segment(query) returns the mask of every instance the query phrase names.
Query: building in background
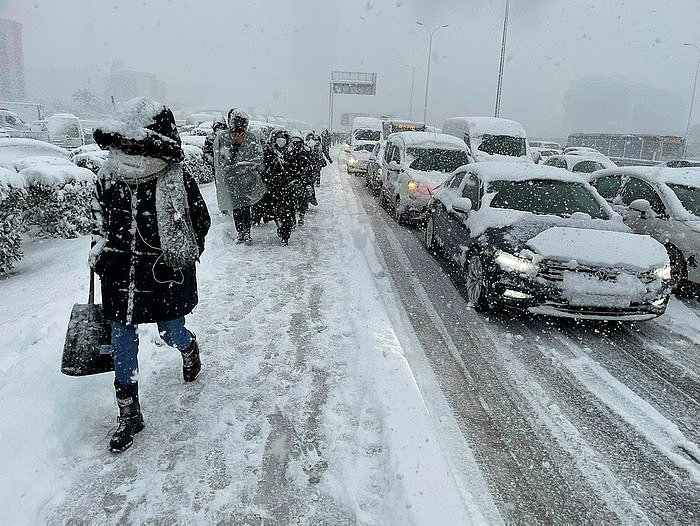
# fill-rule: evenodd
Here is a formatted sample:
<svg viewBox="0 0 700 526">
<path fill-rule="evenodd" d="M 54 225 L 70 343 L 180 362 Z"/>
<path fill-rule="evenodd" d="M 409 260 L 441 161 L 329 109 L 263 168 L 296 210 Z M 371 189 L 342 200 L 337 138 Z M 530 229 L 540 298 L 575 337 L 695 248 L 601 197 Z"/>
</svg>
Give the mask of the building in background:
<svg viewBox="0 0 700 526">
<path fill-rule="evenodd" d="M 684 130 L 687 111 L 683 98 L 676 94 L 650 86 L 630 81 L 622 77 L 596 77 L 582 79 L 572 82 L 564 95 L 564 121 L 570 132 L 619 133 L 678 135 Z"/>
<path fill-rule="evenodd" d="M 25 101 L 24 49 L 23 48 L 22 25 L 14 21 L 8 19 L 0 18 L 0 100 L 19 101 Z"/>
<path fill-rule="evenodd" d="M 113 97 L 117 103 L 122 102 L 138 96 L 146 96 L 159 101 L 164 101 L 166 93 L 165 83 L 157 78 L 154 74 L 132 70 L 124 69 L 119 69 L 111 73 L 105 80 L 105 90 L 108 97 Z"/>
</svg>

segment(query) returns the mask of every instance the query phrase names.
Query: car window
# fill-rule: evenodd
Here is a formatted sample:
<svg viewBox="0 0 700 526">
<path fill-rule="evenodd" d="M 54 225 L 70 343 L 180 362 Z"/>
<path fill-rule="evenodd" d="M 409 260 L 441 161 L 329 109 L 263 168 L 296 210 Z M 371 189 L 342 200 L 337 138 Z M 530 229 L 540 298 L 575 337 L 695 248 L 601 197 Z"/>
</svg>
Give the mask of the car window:
<svg viewBox="0 0 700 526">
<path fill-rule="evenodd" d="M 392 153 L 392 160 L 398 163 L 402 162 L 401 161 L 401 152 L 399 147 L 395 146 Z"/>
<path fill-rule="evenodd" d="M 462 197 L 469 198 L 472 203 L 472 210 L 478 210 L 479 206 L 479 182 L 476 176 L 472 174 L 468 174 L 467 178 L 466 178 L 462 192 Z"/>
<path fill-rule="evenodd" d="M 578 163 L 573 167 L 572 172 L 585 173 L 592 173 L 598 170 L 604 169 L 604 166 L 600 163 L 596 161 L 583 161 Z"/>
<path fill-rule="evenodd" d="M 550 158 L 544 162 L 544 165 L 548 166 L 552 166 L 557 167 L 558 165 L 558 158 Z"/>
<path fill-rule="evenodd" d="M 622 195 L 622 202 L 627 205 L 638 199 L 646 199 L 650 204 L 652 209 L 658 214 L 664 213 L 665 209 L 663 203 L 654 189 L 647 183 L 636 178 L 631 178 L 625 186 Z"/>
<path fill-rule="evenodd" d="M 621 187 L 622 181 L 622 177 L 619 175 L 612 175 L 610 176 L 601 177 L 593 182 L 592 185 L 602 197 L 608 200 L 613 199 Z"/>
<path fill-rule="evenodd" d="M 394 146 L 393 143 L 389 143 L 386 148 L 385 151 L 384 158 L 386 163 L 390 162 Z"/>
</svg>

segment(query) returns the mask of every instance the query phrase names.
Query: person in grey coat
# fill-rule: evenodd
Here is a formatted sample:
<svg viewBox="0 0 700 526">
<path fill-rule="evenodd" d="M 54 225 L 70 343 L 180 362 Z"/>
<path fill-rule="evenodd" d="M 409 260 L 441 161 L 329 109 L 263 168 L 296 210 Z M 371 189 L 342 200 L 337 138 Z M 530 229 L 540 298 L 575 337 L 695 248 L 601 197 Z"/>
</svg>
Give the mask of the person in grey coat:
<svg viewBox="0 0 700 526">
<path fill-rule="evenodd" d="M 249 118 L 245 112 L 234 108 L 228 112 L 228 129 L 217 132 L 213 147 L 217 199 L 220 210 L 225 214 L 231 212 L 237 232 L 237 243 L 251 243 L 251 207 L 261 199 L 266 191 L 261 175 L 263 160 L 262 147 L 257 137 L 248 130 Z"/>
</svg>

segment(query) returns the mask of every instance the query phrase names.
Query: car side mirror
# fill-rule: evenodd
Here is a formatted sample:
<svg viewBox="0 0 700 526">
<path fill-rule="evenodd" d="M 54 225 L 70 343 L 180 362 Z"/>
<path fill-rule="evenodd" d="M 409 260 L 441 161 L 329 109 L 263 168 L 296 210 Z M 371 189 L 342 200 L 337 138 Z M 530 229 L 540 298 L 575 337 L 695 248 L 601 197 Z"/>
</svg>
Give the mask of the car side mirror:
<svg viewBox="0 0 700 526">
<path fill-rule="evenodd" d="M 641 213 L 641 217 L 645 219 L 649 217 L 656 217 L 656 214 L 652 208 L 648 200 L 644 199 L 636 199 L 630 203 L 629 208 L 636 211 Z"/>
<path fill-rule="evenodd" d="M 454 211 L 466 214 L 470 212 L 472 208 L 472 203 L 470 199 L 462 197 L 456 199 L 452 204 L 452 208 Z"/>
<path fill-rule="evenodd" d="M 401 170 L 401 166 L 400 165 L 397 161 L 391 160 L 388 165 L 388 169 L 394 171 L 399 171 Z"/>
</svg>

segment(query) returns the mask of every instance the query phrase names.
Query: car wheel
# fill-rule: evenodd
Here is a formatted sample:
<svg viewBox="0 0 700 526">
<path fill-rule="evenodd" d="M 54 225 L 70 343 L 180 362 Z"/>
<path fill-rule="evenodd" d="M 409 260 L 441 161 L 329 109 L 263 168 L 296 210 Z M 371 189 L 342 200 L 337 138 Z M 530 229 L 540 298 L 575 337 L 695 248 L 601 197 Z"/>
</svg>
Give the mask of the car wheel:
<svg viewBox="0 0 700 526">
<path fill-rule="evenodd" d="M 688 275 L 686 262 L 681 251 L 673 245 L 666 246 L 670 261 L 671 271 L 671 276 L 674 284 L 673 287 L 673 292 L 678 295 L 683 295 L 687 288 L 687 279 Z"/>
<path fill-rule="evenodd" d="M 468 259 L 465 270 L 465 284 L 467 291 L 468 300 L 475 310 L 482 312 L 488 311 L 490 307 L 489 299 L 491 287 L 489 280 L 488 274 L 484 265 L 482 257 L 478 254 L 472 254 Z"/>
<path fill-rule="evenodd" d="M 427 250 L 431 253 L 437 255 L 439 251 L 439 248 L 435 240 L 434 234 L 435 228 L 434 222 L 434 218 L 432 213 L 430 213 L 427 220 L 425 228 L 425 242 Z"/>
</svg>

